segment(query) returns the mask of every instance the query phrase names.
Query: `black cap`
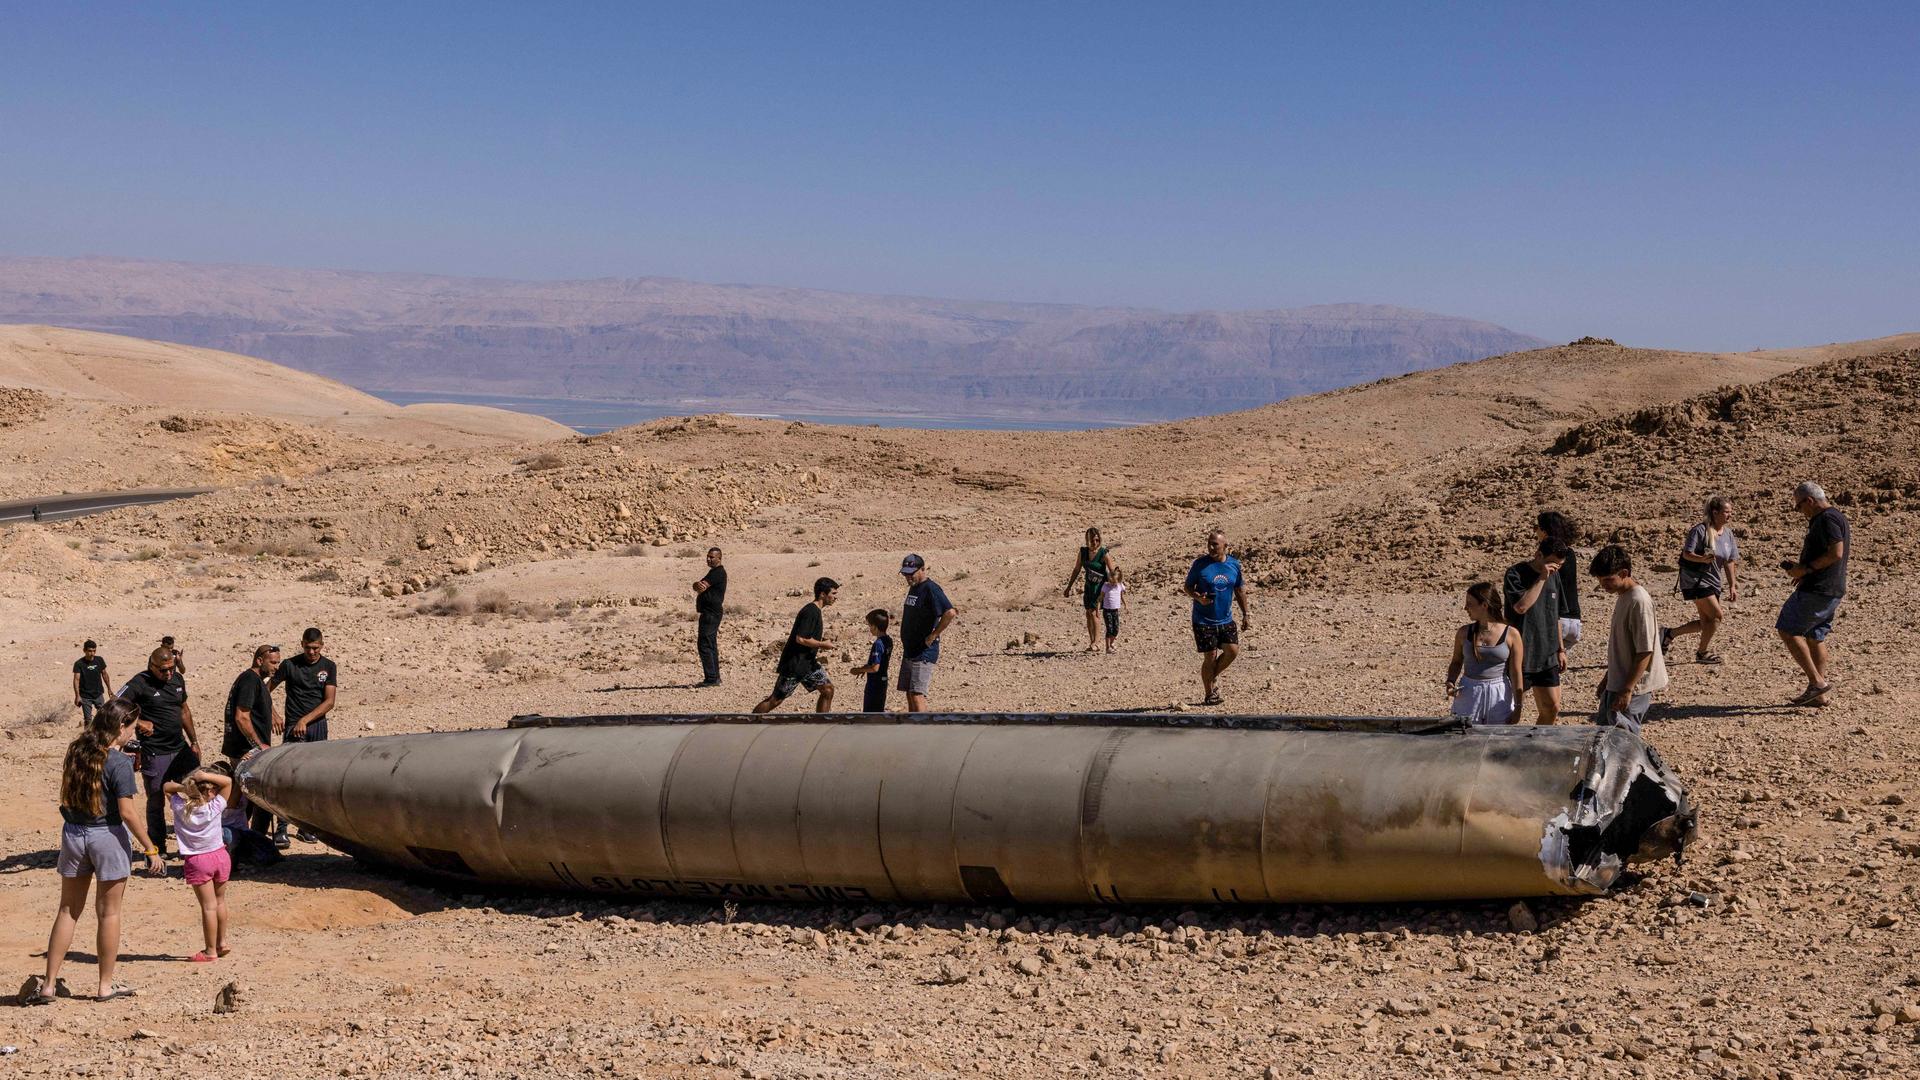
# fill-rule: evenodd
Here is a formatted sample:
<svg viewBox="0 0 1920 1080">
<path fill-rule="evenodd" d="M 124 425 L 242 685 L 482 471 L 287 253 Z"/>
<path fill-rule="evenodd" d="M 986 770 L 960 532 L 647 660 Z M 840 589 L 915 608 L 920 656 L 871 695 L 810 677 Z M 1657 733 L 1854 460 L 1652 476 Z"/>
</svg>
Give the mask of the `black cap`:
<svg viewBox="0 0 1920 1080">
<path fill-rule="evenodd" d="M 900 570 L 901 574 L 909 576 L 925 568 L 926 562 L 919 554 L 908 554 L 903 560 Z"/>
</svg>

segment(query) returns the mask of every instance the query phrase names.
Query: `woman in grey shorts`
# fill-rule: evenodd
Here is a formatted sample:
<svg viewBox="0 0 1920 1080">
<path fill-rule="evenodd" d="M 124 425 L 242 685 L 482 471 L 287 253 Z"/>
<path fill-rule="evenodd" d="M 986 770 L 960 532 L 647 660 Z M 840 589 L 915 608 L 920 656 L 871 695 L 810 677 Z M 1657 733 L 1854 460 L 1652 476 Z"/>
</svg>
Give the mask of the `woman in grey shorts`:
<svg viewBox="0 0 1920 1080">
<path fill-rule="evenodd" d="M 1505 622 L 1501 592 L 1490 582 L 1479 582 L 1468 588 L 1464 607 L 1473 621 L 1457 630 L 1445 687 L 1453 715 L 1475 724 L 1512 724 L 1523 686 L 1524 648 L 1520 633 Z"/>
<path fill-rule="evenodd" d="M 113 982 L 120 937 L 120 914 L 132 857 L 129 832 L 145 854 L 148 873 L 165 871 L 146 832 L 143 814 L 135 805 L 136 793 L 132 760 L 119 749 L 132 738 L 140 710 L 129 702 L 116 698 L 100 708 L 68 748 L 62 770 L 60 809 L 64 822 L 57 867 L 61 880 L 61 902 L 49 937 L 45 976 L 21 992 L 21 1004 L 42 1005 L 51 1002 L 60 985 L 58 976 L 94 880 L 98 881 L 95 907 L 97 920 L 98 1000 L 133 995 L 133 989 Z"/>
</svg>

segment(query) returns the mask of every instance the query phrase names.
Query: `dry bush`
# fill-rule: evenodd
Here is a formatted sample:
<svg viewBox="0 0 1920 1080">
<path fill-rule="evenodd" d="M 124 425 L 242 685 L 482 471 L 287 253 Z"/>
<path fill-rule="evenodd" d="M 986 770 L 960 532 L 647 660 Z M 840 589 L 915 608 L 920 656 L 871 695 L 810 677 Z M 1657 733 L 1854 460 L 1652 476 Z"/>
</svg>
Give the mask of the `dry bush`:
<svg viewBox="0 0 1920 1080">
<path fill-rule="evenodd" d="M 635 543 L 628 545 L 620 550 L 618 554 L 625 557 L 640 557 L 648 555 L 651 549 L 649 545 L 642 543 Z"/>
<path fill-rule="evenodd" d="M 18 729 L 41 727 L 63 723 L 71 717 L 77 731 L 79 714 L 68 698 L 56 699 L 43 699 L 39 704 L 22 710 L 10 727 Z"/>
<path fill-rule="evenodd" d="M 549 451 L 537 455 L 525 461 L 524 466 L 527 471 L 544 471 L 559 468 L 565 465 L 565 460 L 557 453 Z"/>
<path fill-rule="evenodd" d="M 510 650 L 502 649 L 496 649 L 485 653 L 481 659 L 483 665 L 488 672 L 498 673 L 507 669 L 514 659 L 514 655 Z"/>
<path fill-rule="evenodd" d="M 520 606 L 502 590 L 492 589 L 480 593 L 474 604 L 474 611 L 491 614 L 511 614 Z"/>
<path fill-rule="evenodd" d="M 332 567 L 321 567 L 300 576 L 299 580 L 304 582 L 317 583 L 338 582 L 344 579 L 338 570 Z"/>
<path fill-rule="evenodd" d="M 676 557 L 683 558 L 692 558 L 701 556 L 705 553 L 696 548 L 690 547 L 686 547 L 676 551 Z"/>
<path fill-rule="evenodd" d="M 163 553 L 160 549 L 150 546 L 146 546 L 138 549 L 130 554 L 130 559 L 134 561 L 148 561 L 160 558 Z"/>
<path fill-rule="evenodd" d="M 418 614 L 437 616 L 463 616 L 472 614 L 475 610 L 475 604 L 472 599 L 458 595 L 458 591 L 454 589 L 442 590 L 438 596 L 421 602 L 414 609 Z"/>
</svg>

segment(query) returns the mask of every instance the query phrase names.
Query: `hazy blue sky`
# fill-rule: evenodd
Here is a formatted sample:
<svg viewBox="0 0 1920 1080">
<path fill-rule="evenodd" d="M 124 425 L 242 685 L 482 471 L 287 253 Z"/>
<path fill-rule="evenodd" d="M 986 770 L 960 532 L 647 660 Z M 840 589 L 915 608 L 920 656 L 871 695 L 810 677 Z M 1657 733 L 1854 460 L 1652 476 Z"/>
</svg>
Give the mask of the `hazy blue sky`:
<svg viewBox="0 0 1920 1080">
<path fill-rule="evenodd" d="M 1387 302 L 1476 316 L 1555 339 L 1595 332 L 1639 344 L 1729 349 L 1870 337 L 1920 325 L 1920 4 L 797 4 L 386 4 L 10 5 L 0 75 L 0 253 L 87 254 L 544 278 L 653 275 L 929 295 L 1202 308 L 1267 308 L 1339 301 Z"/>
</svg>

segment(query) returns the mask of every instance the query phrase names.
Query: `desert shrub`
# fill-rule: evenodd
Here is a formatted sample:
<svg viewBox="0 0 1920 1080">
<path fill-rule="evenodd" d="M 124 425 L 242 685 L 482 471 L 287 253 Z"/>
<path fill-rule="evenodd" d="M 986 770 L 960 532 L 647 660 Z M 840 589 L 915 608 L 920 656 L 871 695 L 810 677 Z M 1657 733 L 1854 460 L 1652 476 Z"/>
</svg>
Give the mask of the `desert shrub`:
<svg viewBox="0 0 1920 1080">
<path fill-rule="evenodd" d="M 481 659 L 486 670 L 493 673 L 497 673 L 506 670 L 512 662 L 514 655 L 509 649 L 496 649 L 485 653 Z"/>
<path fill-rule="evenodd" d="M 77 729 L 79 716 L 78 710 L 72 706 L 70 699 L 53 699 L 49 698 L 23 710 L 17 714 L 12 726 L 18 728 L 38 727 L 62 723 L 70 717 Z"/>
<path fill-rule="evenodd" d="M 971 575 L 970 570 L 962 569 L 955 572 L 948 580 L 955 582 L 967 580 Z"/>
<path fill-rule="evenodd" d="M 651 549 L 649 545 L 642 543 L 634 543 L 626 546 L 620 550 L 618 554 L 625 557 L 640 557 L 648 555 Z"/>
<path fill-rule="evenodd" d="M 300 576 L 299 580 L 312 583 L 338 582 L 344 580 L 338 570 L 332 567 L 320 567 Z"/>
<path fill-rule="evenodd" d="M 437 596 L 419 603 L 414 609 L 417 614 L 439 616 L 462 616 L 471 614 L 476 610 L 474 601 L 459 594 L 457 589 L 448 588 L 441 591 Z"/>
<path fill-rule="evenodd" d="M 692 558 L 701 556 L 704 554 L 701 550 L 691 547 L 685 547 L 676 551 L 676 556 L 680 558 Z"/>
<path fill-rule="evenodd" d="M 503 590 L 492 589 L 481 592 L 474 603 L 474 611 L 492 614 L 509 614 L 514 612 L 518 606 Z"/>
<path fill-rule="evenodd" d="M 160 558 L 164 552 L 155 547 L 145 546 L 132 552 L 130 558 L 135 561 L 148 561 Z"/>
<path fill-rule="evenodd" d="M 549 451 L 539 454 L 527 460 L 523 465 L 528 472 L 552 470 L 564 466 L 565 460 L 557 453 Z"/>
</svg>

